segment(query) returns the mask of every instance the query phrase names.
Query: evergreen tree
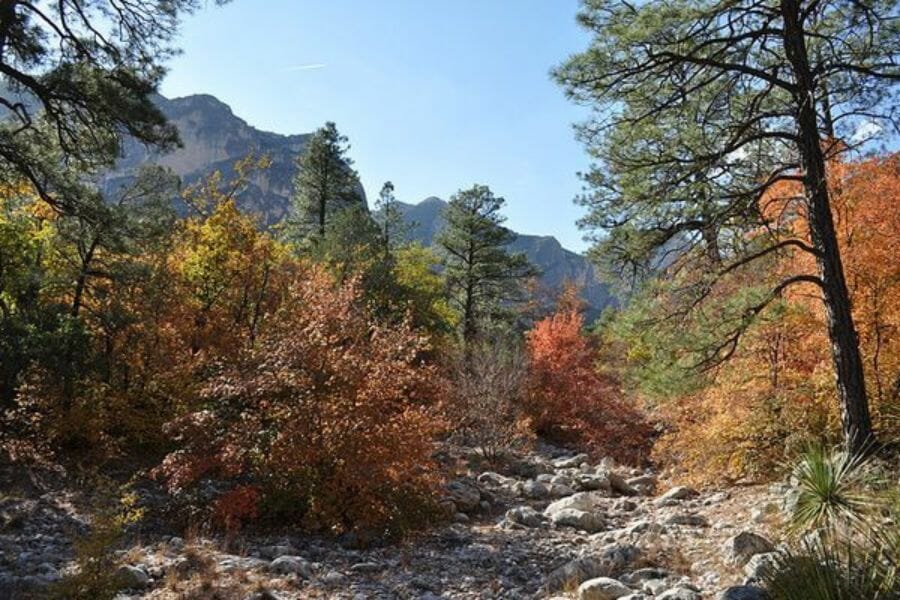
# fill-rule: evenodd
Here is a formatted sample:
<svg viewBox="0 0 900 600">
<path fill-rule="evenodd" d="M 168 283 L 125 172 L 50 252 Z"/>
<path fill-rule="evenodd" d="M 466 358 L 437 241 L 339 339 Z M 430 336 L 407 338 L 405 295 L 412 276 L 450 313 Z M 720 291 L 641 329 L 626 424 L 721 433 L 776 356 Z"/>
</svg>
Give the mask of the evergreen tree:
<svg viewBox="0 0 900 600">
<path fill-rule="evenodd" d="M 338 212 L 349 206 L 363 203 L 359 193 L 360 186 L 356 171 L 352 169 L 352 161 L 347 154 L 349 150 L 348 138 L 338 132 L 335 123 L 328 122 L 312 135 L 305 150 L 297 159 L 298 170 L 294 180 L 294 193 L 292 199 L 293 214 L 290 224 L 294 238 L 303 239 L 313 235 L 324 237 L 331 218 Z"/>
<path fill-rule="evenodd" d="M 395 188 L 391 181 L 386 181 L 383 186 L 376 202 L 376 210 L 375 217 L 380 227 L 385 256 L 388 257 L 392 251 L 407 243 L 407 237 L 410 226 L 405 220 L 394 193 Z"/>
<path fill-rule="evenodd" d="M 637 4 L 613 0 L 586 0 L 578 20 L 594 34 L 590 48 L 557 69 L 556 76 L 573 99 L 594 105 L 596 117 L 581 129 L 591 151 L 613 178 L 613 186 L 602 189 L 610 180 L 596 174 L 588 181 L 596 192 L 588 225 L 621 230 L 620 239 L 640 242 L 644 256 L 667 250 L 665 232 L 681 229 L 677 239 L 689 249 L 703 242 L 690 217 L 699 209 L 705 225 L 719 226 L 730 220 L 760 221 L 776 230 L 731 254 L 724 265 L 710 267 L 711 277 L 695 288 L 693 308 L 707 298 L 713 277 L 748 267 L 763 276 L 767 259 L 789 252 L 805 252 L 816 260 L 817 273 L 794 273 L 768 286 L 768 292 L 734 318 L 734 326 L 713 348 L 709 363 L 729 358 L 750 322 L 789 287 L 799 284 L 815 286 L 825 305 L 845 439 L 857 451 L 873 437 L 860 354 L 825 178 L 826 161 L 852 146 L 857 133 L 874 122 L 893 124 L 896 105 L 893 84 L 900 79 L 900 37 L 897 22 L 897 1 L 855 2 L 845 0 L 740 2 L 655 0 Z M 784 180 L 801 183 L 804 195 L 790 207 L 790 218 L 802 220 L 809 233 L 808 239 L 779 235 L 781 215 L 766 217 L 765 195 Z M 657 124 L 665 126 L 665 135 L 645 138 L 643 133 Z M 601 141 L 610 130 L 619 131 L 615 146 Z M 650 186 L 617 186 L 626 176 Z"/>
<path fill-rule="evenodd" d="M 0 179 L 10 186 L 26 180 L 44 201 L 65 212 L 78 211 L 80 200 L 92 201 L 83 175 L 108 167 L 119 157 L 125 135 L 145 144 L 166 148 L 178 143 L 177 132 L 152 101 L 165 72 L 161 64 L 176 51 L 171 47 L 181 16 L 203 6 L 201 0 L 126 2 L 110 0 L 63 0 L 49 4 L 11 0 L 0 3 L 0 105 L 5 116 L 0 128 Z"/>
<path fill-rule="evenodd" d="M 443 263 L 451 301 L 459 314 L 462 341 L 468 346 L 478 337 L 482 326 L 487 320 L 506 316 L 509 304 L 520 299 L 524 280 L 537 274 L 522 253 L 511 254 L 505 247 L 514 240 L 514 234 L 501 225 L 506 220 L 500 212 L 505 202 L 504 198 L 495 196 L 487 186 L 476 185 L 469 189 L 460 191 L 452 197 L 445 210 L 446 225 L 436 241 L 443 254 Z"/>
</svg>

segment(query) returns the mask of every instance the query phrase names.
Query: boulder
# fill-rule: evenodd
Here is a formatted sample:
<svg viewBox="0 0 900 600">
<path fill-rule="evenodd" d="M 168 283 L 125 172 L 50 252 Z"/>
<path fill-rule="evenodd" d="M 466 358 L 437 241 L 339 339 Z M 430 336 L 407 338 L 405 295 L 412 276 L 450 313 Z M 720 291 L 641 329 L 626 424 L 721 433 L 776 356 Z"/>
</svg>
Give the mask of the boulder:
<svg viewBox="0 0 900 600">
<path fill-rule="evenodd" d="M 454 504 L 458 512 L 462 512 L 466 513 L 478 510 L 480 507 L 481 493 L 477 486 L 468 481 L 460 479 L 451 482 L 446 486 L 447 496 Z"/>
<path fill-rule="evenodd" d="M 745 584 L 759 583 L 767 576 L 775 571 L 777 567 L 779 557 L 777 552 L 767 552 L 769 553 L 754 554 L 744 566 L 744 572 L 747 578 Z"/>
<path fill-rule="evenodd" d="M 586 580 L 578 587 L 577 596 L 579 600 L 615 600 L 631 594 L 632 590 L 620 582 L 614 579 L 605 577 L 600 577 Z"/>
<path fill-rule="evenodd" d="M 761 588 L 754 586 L 734 586 L 726 589 L 718 595 L 716 600 L 769 600 L 768 594 Z"/>
<path fill-rule="evenodd" d="M 655 597 L 656 600 L 702 600 L 701 594 L 694 590 L 684 587 L 676 587 L 663 592 Z"/>
<path fill-rule="evenodd" d="M 276 573 L 284 575 L 297 575 L 308 579 L 312 574 L 312 565 L 300 556 L 280 556 L 271 562 L 269 566 L 270 570 Z"/>
<path fill-rule="evenodd" d="M 767 539 L 755 533 L 748 531 L 743 531 L 732 537 L 727 540 L 724 545 L 724 550 L 727 558 L 731 563 L 741 566 L 745 565 L 754 555 L 771 552 L 775 550 L 774 545 Z"/>
<path fill-rule="evenodd" d="M 574 509 L 588 512 L 594 511 L 601 506 L 604 500 L 604 496 L 597 492 L 579 492 L 566 497 L 552 503 L 545 509 L 544 514 L 549 517 L 554 513 L 566 509 Z"/>
<path fill-rule="evenodd" d="M 541 526 L 545 518 L 536 510 L 529 506 L 519 506 L 510 509 L 506 512 L 505 517 L 506 521 L 532 528 Z"/>
<path fill-rule="evenodd" d="M 681 513 L 679 514 L 675 514 L 671 516 L 666 520 L 666 524 L 673 525 L 679 525 L 695 527 L 707 527 L 709 524 L 707 518 L 702 515 L 690 513 Z"/>
<path fill-rule="evenodd" d="M 698 492 L 692 488 L 684 486 L 677 486 L 670 489 L 665 493 L 657 498 L 654 502 L 659 506 L 663 506 L 700 496 Z"/>
<path fill-rule="evenodd" d="M 551 522 L 558 527 L 570 527 L 590 533 L 594 533 L 603 529 L 605 525 L 603 517 L 598 514 L 571 508 L 567 508 L 551 513 L 550 518 Z"/>
<path fill-rule="evenodd" d="M 115 577 L 122 589 L 132 589 L 136 590 L 146 588 L 150 583 L 150 577 L 144 570 L 136 566 L 128 565 L 122 565 L 116 570 Z"/>
</svg>

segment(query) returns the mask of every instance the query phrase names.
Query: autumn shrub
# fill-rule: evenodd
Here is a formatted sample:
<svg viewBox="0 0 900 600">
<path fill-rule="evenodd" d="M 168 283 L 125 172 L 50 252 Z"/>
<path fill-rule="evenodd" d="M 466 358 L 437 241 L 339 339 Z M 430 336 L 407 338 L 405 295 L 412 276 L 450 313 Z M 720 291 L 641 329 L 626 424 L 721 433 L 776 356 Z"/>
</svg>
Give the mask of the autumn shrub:
<svg viewBox="0 0 900 600">
<path fill-rule="evenodd" d="M 374 320 L 360 300 L 360 291 L 354 281 L 336 287 L 328 275 L 317 268 L 309 268 L 295 278 L 281 307 L 266 319 L 255 341 L 231 363 L 222 363 L 203 389 L 204 406 L 171 423 L 168 428 L 181 448 L 167 457 L 159 470 L 173 489 L 187 486 L 208 475 L 233 482 L 234 490 L 217 503 L 217 512 L 245 519 L 257 514 L 281 523 L 288 521 L 316 530 L 396 532 L 415 525 L 425 518 L 437 481 L 430 459 L 438 422 L 435 415 L 441 387 L 437 370 L 421 361 L 427 342 L 405 323 L 386 326 Z M 228 509 L 229 497 L 239 505 Z"/>
<path fill-rule="evenodd" d="M 133 493 L 121 490 L 115 491 L 112 484 L 107 481 L 95 490 L 95 504 L 96 512 L 92 519 L 90 531 L 74 540 L 75 558 L 73 568 L 66 576 L 49 588 L 49 598 L 63 600 L 110 600 L 118 596 L 125 585 L 117 568 L 122 564 L 118 553 L 124 542 L 127 528 L 143 519 L 143 510 L 137 506 L 137 496 Z"/>
<path fill-rule="evenodd" d="M 484 340 L 472 343 L 466 352 L 460 352 L 451 359 L 451 383 L 446 412 L 451 432 L 451 441 L 476 449 L 493 466 L 508 453 L 526 446 L 533 436 L 524 408 L 527 378 L 527 364 L 523 349 L 512 340 L 500 339 L 492 341 Z"/>
<path fill-rule="evenodd" d="M 527 335 L 529 370 L 525 408 L 534 430 L 538 435 L 563 443 L 579 445 L 598 455 L 610 456 L 620 461 L 632 463 L 647 460 L 653 439 L 653 429 L 640 411 L 626 402 L 615 379 L 599 374 L 596 363 L 596 349 L 584 331 L 584 320 L 577 308 L 562 305 L 555 313 L 536 323 Z"/>
<path fill-rule="evenodd" d="M 620 372 L 630 394 L 653 406 L 667 428 L 654 449 L 654 456 L 684 479 L 702 482 L 739 479 L 761 481 L 784 475 L 784 469 L 813 441 L 835 442 L 841 437 L 841 422 L 834 387 L 833 363 L 819 288 L 801 283 L 786 290 L 760 313 L 750 313 L 747 308 L 760 300 L 753 283 L 760 275 L 735 269 L 705 293 L 716 310 L 684 312 L 674 290 L 691 289 L 702 283 L 703 273 L 681 272 L 668 274 L 624 309 L 607 329 L 624 358 Z M 900 158 L 892 156 L 855 162 L 832 161 L 829 165 L 829 185 L 833 194 L 833 209 L 866 377 L 866 388 L 876 433 L 884 440 L 896 439 L 900 431 L 900 302 L 900 272 L 891 241 L 900 238 L 900 213 L 890 208 L 900 201 Z M 774 187 L 764 201 L 766 209 L 780 215 L 785 232 L 802 241 L 809 236 L 791 216 L 799 196 L 795 182 Z M 775 280 L 816 269 L 813 258 L 801 251 L 786 251 L 768 258 L 764 270 Z M 727 361 L 703 363 L 703 349 L 718 348 Z M 738 333 L 730 338 L 720 330 L 723 325 Z"/>
</svg>

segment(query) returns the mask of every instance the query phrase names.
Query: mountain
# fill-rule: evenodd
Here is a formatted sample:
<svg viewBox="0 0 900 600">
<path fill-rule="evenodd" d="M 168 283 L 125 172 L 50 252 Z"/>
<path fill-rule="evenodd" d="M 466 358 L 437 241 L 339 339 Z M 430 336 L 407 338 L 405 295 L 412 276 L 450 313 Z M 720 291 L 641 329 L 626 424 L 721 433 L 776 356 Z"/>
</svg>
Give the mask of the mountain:
<svg viewBox="0 0 900 600">
<path fill-rule="evenodd" d="M 524 253 L 531 262 L 541 270 L 540 282 L 544 288 L 557 289 L 567 281 L 575 284 L 582 290 L 581 296 L 588 305 L 590 315 L 595 316 L 604 308 L 615 302 L 607 285 L 601 282 L 593 265 L 583 256 L 566 249 L 552 236 L 540 236 L 515 233 L 516 237 L 509 247 L 511 251 Z M 417 204 L 398 203 L 409 229 L 409 238 L 420 242 L 429 247 L 444 225 L 442 214 L 447 202 L 437 197 L 430 197 Z"/>
<path fill-rule="evenodd" d="M 184 146 L 166 154 L 160 154 L 133 140 L 126 141 L 121 159 L 114 170 L 105 177 L 103 184 L 105 188 L 113 188 L 132 179 L 141 165 L 152 163 L 169 167 L 188 185 L 219 169 L 227 182 L 234 174 L 233 163 L 251 153 L 269 155 L 272 162 L 269 168 L 252 176 L 247 190 L 238 196 L 238 203 L 242 208 L 259 214 L 265 224 L 272 224 L 284 217 L 288 208 L 296 157 L 304 148 L 310 134 L 284 135 L 256 129 L 234 114 L 229 106 L 211 95 L 194 95 L 170 100 L 158 95 L 156 102 L 168 119 L 177 126 Z"/>
<path fill-rule="evenodd" d="M 288 208 L 296 157 L 304 148 L 310 134 L 284 135 L 256 129 L 234 114 L 228 105 L 210 95 L 194 95 L 170 100 L 158 95 L 157 102 L 163 112 L 178 128 L 184 146 L 166 154 L 155 152 L 134 141 L 126 141 L 123 157 L 112 172 L 104 178 L 103 187 L 112 188 L 131 180 L 142 165 L 152 163 L 170 167 L 187 185 L 219 169 L 227 180 L 233 173 L 233 164 L 250 153 L 267 154 L 272 158 L 271 168 L 253 176 L 247 190 L 237 198 L 241 208 L 260 214 L 265 225 L 274 224 L 284 217 Z M 594 315 L 612 302 L 608 287 L 599 281 L 593 266 L 584 257 L 566 249 L 553 237 L 518 234 L 510 249 L 523 253 L 542 271 L 541 281 L 547 288 L 558 288 L 564 281 L 571 281 L 582 287 L 584 299 Z M 443 225 L 441 214 L 446 202 L 432 196 L 417 204 L 403 204 L 404 218 L 413 225 L 410 237 L 429 246 Z"/>
</svg>

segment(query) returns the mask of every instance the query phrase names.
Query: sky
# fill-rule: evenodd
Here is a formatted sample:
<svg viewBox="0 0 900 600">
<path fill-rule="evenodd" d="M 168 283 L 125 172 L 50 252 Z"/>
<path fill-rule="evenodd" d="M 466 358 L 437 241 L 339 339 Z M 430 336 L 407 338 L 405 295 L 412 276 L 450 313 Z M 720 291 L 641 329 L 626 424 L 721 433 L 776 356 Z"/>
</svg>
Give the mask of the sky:
<svg viewBox="0 0 900 600">
<path fill-rule="evenodd" d="M 256 128 L 288 134 L 310 132 L 330 120 L 350 139 L 350 152 L 371 204 L 386 179 L 394 183 L 398 199 L 414 204 L 431 195 L 448 199 L 455 191 L 481 182 L 506 199 L 507 225 L 518 232 L 554 236 L 569 249 L 581 251 L 587 248 L 575 223 L 584 211 L 571 201 L 582 187 L 576 174 L 590 164 L 582 146 L 574 138 L 572 123 L 585 119 L 588 109 L 571 104 L 548 74 L 551 68 L 587 45 L 589 37 L 575 23 L 578 0 L 241 0 L 220 7 L 210 6 L 185 20 L 178 45 L 184 53 L 172 60 L 161 90 L 168 98 L 208 92 L 231 106 L 234 113 Z"/>
</svg>

